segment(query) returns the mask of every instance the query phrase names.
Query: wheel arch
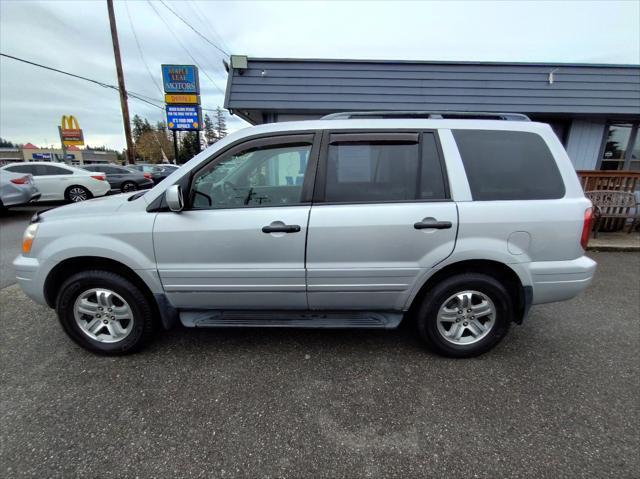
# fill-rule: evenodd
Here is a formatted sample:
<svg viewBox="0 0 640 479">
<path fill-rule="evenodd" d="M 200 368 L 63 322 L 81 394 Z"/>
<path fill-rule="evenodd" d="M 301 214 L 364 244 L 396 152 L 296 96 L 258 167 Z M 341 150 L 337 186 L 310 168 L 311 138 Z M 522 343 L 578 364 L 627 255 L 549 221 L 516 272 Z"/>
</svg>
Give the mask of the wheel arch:
<svg viewBox="0 0 640 479">
<path fill-rule="evenodd" d="M 154 309 L 155 316 L 160 318 L 163 328 L 168 329 L 177 324 L 178 318 L 177 310 L 170 305 L 164 294 L 153 293 L 151 288 L 137 272 L 126 265 L 114 259 L 96 256 L 79 256 L 65 259 L 52 268 L 45 279 L 43 291 L 46 302 L 51 308 L 55 308 L 57 296 L 63 283 L 74 274 L 84 271 L 93 270 L 109 271 L 124 277 L 137 286 L 145 296 Z"/>
<path fill-rule="evenodd" d="M 412 300 L 409 307 L 409 312 L 413 313 L 419 306 L 427 293 L 433 285 L 438 283 L 449 277 L 459 274 L 466 273 L 478 273 L 485 274 L 494 278 L 502 283 L 514 299 L 514 322 L 521 323 L 525 316 L 530 306 L 531 302 L 532 291 L 530 286 L 524 286 L 519 276 L 513 268 L 506 264 L 495 260 L 481 259 L 472 259 L 470 260 L 463 260 L 449 264 L 439 269 L 429 277 L 420 288 Z"/>
</svg>

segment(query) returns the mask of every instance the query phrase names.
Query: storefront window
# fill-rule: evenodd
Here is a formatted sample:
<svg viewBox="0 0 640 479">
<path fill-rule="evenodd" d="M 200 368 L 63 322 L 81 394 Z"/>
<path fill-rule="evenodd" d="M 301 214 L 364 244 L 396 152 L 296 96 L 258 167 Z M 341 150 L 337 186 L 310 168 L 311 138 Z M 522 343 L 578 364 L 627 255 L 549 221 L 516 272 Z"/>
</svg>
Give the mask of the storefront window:
<svg viewBox="0 0 640 479">
<path fill-rule="evenodd" d="M 634 146 L 631 151 L 630 163 L 629 170 L 640 171 L 640 135 L 636 130 L 636 136 Z"/>
<path fill-rule="evenodd" d="M 637 136 L 638 124 L 632 123 L 615 123 L 609 125 L 605 141 L 602 160 L 600 166 L 600 170 L 619 170 L 638 169 L 640 165 L 637 160 L 640 160 L 638 148 Z M 632 147 L 632 142 L 636 144 Z"/>
</svg>

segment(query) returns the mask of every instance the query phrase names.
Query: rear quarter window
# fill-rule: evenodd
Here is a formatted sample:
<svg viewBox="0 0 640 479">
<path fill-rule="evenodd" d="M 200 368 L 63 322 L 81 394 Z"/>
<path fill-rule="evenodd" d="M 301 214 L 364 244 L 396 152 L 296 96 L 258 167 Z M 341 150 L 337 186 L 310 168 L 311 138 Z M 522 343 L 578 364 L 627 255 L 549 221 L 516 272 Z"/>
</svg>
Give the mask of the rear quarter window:
<svg viewBox="0 0 640 479">
<path fill-rule="evenodd" d="M 564 184 L 554 158 L 545 141 L 537 133 L 514 131 L 484 130 L 454 130 L 453 133 L 463 162 L 473 198 L 477 201 L 555 199 L 563 197 L 565 193 Z"/>
</svg>

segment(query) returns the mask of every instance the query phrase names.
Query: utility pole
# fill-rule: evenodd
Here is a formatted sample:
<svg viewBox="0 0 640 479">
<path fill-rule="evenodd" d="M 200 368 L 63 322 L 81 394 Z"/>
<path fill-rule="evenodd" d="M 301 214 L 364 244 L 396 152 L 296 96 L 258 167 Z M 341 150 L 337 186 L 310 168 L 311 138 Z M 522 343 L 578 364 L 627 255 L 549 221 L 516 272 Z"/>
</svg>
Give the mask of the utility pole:
<svg viewBox="0 0 640 479">
<path fill-rule="evenodd" d="M 132 139 L 129 114 L 126 90 L 123 72 L 117 32 L 115 16 L 113 4 L 113 0 L 107 0 L 107 4 L 109 16 L 110 26 L 116 66 L 121 105 L 126 140 L 128 161 L 131 165 L 135 163 L 135 153 Z"/>
</svg>

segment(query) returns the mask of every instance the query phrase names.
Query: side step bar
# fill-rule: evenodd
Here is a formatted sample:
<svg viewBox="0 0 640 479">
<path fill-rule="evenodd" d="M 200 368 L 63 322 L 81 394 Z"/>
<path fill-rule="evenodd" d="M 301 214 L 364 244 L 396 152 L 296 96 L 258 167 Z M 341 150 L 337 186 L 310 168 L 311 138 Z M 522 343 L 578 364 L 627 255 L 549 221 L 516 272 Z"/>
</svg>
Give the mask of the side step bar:
<svg viewBox="0 0 640 479">
<path fill-rule="evenodd" d="M 247 311 L 180 311 L 180 320 L 185 327 L 261 327 L 324 328 L 354 328 L 377 329 L 394 329 L 399 325 L 403 317 L 402 313 L 374 312 L 293 312 L 289 311 L 277 312 Z"/>
</svg>

